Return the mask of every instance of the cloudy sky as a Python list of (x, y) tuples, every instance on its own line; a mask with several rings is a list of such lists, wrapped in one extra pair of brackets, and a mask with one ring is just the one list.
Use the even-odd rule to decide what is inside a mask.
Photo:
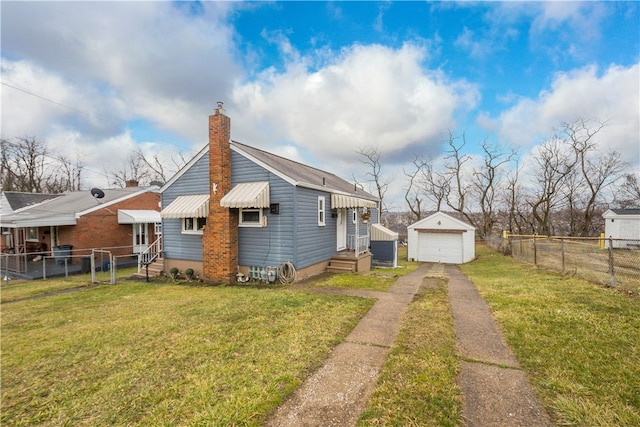
[(32, 136), (47, 143), (49, 149), (85, 163), (84, 186), (107, 185), (104, 171), (121, 163), (137, 147), (167, 159), (179, 153), (189, 158), (206, 144), (208, 117), (220, 100), (232, 120), (232, 139), (328, 170), (348, 179), (363, 172), (357, 151), (374, 146), (381, 153), (384, 170), (399, 183), (402, 179), (402, 165), (409, 165), (415, 153), (437, 157), (449, 132), (466, 135), (469, 154), (478, 153), (477, 144), (486, 140), (518, 149), (522, 159), (564, 122), (582, 118), (609, 121), (600, 138), (601, 149), (617, 149), (636, 171), (640, 169), (640, 4), (634, 1), (614, 2), (339, 2), (23, 2), (1, 1), (2, 138)]

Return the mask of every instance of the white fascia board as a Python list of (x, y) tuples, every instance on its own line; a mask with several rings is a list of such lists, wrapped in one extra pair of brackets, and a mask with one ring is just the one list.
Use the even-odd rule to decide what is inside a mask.
[[(105, 203), (99, 204), (96, 206), (76, 213), (75, 218), (77, 219), (85, 215), (96, 211), (105, 207), (108, 207), (121, 202), (145, 193), (152, 191), (158, 187), (152, 185), (151, 187), (147, 187), (135, 192), (121, 197)], [(99, 203), (98, 199), (96, 199)]]
[(14, 228), (38, 227), (59, 226), (69, 226), (76, 225), (76, 219), (71, 215), (64, 215), (64, 216), (41, 218), (35, 218), (20, 220), (19, 219), (14, 221)]

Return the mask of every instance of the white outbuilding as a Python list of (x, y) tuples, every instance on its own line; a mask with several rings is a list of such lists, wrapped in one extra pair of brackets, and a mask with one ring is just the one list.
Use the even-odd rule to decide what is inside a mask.
[(475, 227), (442, 212), (437, 212), (409, 226), (407, 230), (408, 248), (408, 259), (423, 262), (432, 262), (452, 264), (459, 264), (471, 261), (475, 258)]
[[(613, 239), (613, 248), (637, 248), (640, 244), (640, 209), (609, 209), (602, 215), (605, 220), (605, 238), (609, 238)], [(609, 244), (609, 240), (605, 240), (606, 248)]]

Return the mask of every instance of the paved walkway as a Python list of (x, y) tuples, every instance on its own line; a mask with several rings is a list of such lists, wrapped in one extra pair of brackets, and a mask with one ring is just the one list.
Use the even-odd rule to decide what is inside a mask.
[(486, 426), (490, 427), (551, 426), (548, 416), (535, 397), (517, 361), (505, 344), (486, 304), (473, 285), (456, 267), (439, 264), (423, 264), (415, 271), (398, 279), (388, 292), (324, 290), (328, 292), (375, 298), (379, 299), (357, 326), (333, 352), (323, 365), (281, 406), (269, 422), (268, 426), (354, 426), (374, 389), (389, 350), (395, 341), (405, 312), (421, 285), (435, 285), (438, 276), (447, 276), (449, 280), (449, 294), (461, 367), (459, 382), (463, 395), (463, 416), (466, 427)]
[(468, 427), (483, 426), (483, 427), (552, 426), (548, 415), (540, 404), (512, 352), (506, 345), (487, 305), (474, 286), (456, 267), (447, 265), (444, 270), (449, 278), (449, 297), (453, 316), (458, 352), (461, 359), (458, 384), (463, 394), (463, 416)]
[[(342, 427), (355, 425), (367, 402), (369, 396), (374, 388), (390, 347), (395, 342), (404, 313), (419, 288), (428, 269), (428, 265), (423, 265), (413, 272), (398, 279), (387, 292), (351, 291), (347, 293), (353, 295), (379, 298), (375, 304), (343, 342), (336, 347), (323, 366), (316, 371), (294, 394), (291, 398), (279, 407), (275, 415), (267, 425), (272, 426), (338, 426)], [(342, 290), (331, 290), (336, 293), (346, 293)]]

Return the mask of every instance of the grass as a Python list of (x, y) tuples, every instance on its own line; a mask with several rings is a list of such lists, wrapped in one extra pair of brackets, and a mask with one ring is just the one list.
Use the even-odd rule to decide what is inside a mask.
[(532, 266), (498, 254), (483, 246), (477, 249), (478, 258), (475, 262), (461, 266), (462, 271), (471, 279), (489, 304), (509, 344), (556, 424), (587, 426), (640, 426), (640, 301), (613, 290), (601, 287), (582, 279), (562, 275)]
[(2, 408), (0, 422), (5, 425), (257, 425), (324, 360), (332, 348), (343, 339), (372, 304), (371, 300), (349, 297), (331, 296), (281, 289), (186, 286), (121, 281), (116, 286), (104, 285), (82, 292), (67, 293), (2, 306)]
[[(20, 280), (14, 280), (0, 286), (0, 303), (11, 302), (59, 291), (81, 287), (86, 287), (91, 285), (91, 274), (78, 274), (67, 277), (55, 278), (44, 280), (30, 280), (26, 281)], [(117, 269), (117, 278), (130, 277), (137, 269), (135, 268)], [(96, 280), (101, 282), (110, 281), (110, 272), (96, 272)]]
[(423, 285), (410, 306), (403, 320), (397, 341), (390, 351), (385, 366), (367, 407), (360, 418), (358, 426), (459, 426), (462, 406), (460, 392), (456, 384), (458, 368), (452, 319), (447, 294), (447, 281), (432, 279), (437, 285), (427, 287)]
[(384, 292), (388, 290), (398, 277), (408, 274), (415, 270), (421, 264), (418, 262), (413, 262), (407, 261), (407, 248), (402, 246), (398, 248), (398, 268), (375, 268), (367, 273), (354, 275), (350, 274), (338, 274), (329, 276), (321, 281), (311, 281), (308, 286), (313, 287), (325, 287), (345, 289), (379, 291)]

